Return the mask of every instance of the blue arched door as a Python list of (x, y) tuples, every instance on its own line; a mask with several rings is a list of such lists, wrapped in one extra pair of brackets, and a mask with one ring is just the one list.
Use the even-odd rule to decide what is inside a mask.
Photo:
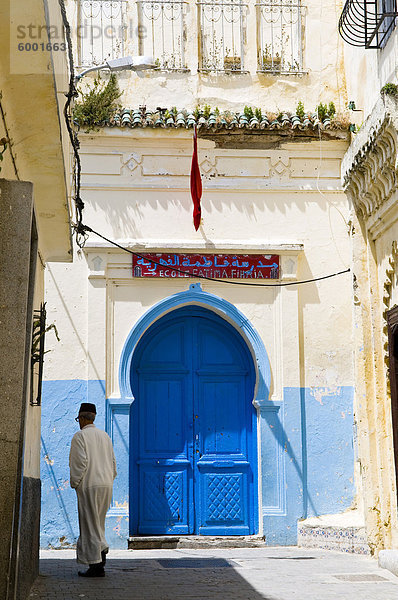
[(134, 398), (131, 416), (130, 533), (154, 535), (177, 534), (222, 535), (248, 535), (257, 531), (257, 484), (256, 413), (252, 403), (255, 381), (253, 362), (244, 339), (231, 325), (211, 311), (193, 306), (175, 310), (159, 320), (145, 333), (134, 352), (131, 375)]

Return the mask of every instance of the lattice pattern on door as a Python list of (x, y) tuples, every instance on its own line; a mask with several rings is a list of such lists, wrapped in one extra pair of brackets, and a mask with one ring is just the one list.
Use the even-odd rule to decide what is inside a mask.
[(175, 522), (179, 521), (182, 513), (183, 483), (182, 474), (177, 472), (167, 472), (163, 473), (147, 472), (144, 476), (144, 492), (145, 496), (144, 517), (146, 521), (161, 521), (165, 519)]
[(208, 504), (207, 513), (208, 521), (222, 522), (233, 521), (241, 521), (243, 517), (242, 512), (242, 503), (241, 499), (242, 485), (242, 476), (239, 474), (232, 474), (228, 475), (220, 474), (207, 475), (208, 495)]

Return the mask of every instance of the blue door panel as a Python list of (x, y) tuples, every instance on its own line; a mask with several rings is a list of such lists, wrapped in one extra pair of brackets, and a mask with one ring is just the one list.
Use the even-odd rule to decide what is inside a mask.
[(138, 533), (145, 534), (186, 534), (190, 533), (188, 526), (188, 512), (187, 491), (188, 487), (187, 474), (187, 469), (178, 470), (177, 465), (173, 467), (141, 464), (140, 475), (140, 502), (141, 512)]
[(204, 466), (200, 468), (201, 474), (200, 483), (202, 488), (200, 496), (201, 502), (201, 514), (198, 534), (203, 535), (250, 535), (251, 531), (248, 519), (248, 472), (235, 472), (234, 468), (227, 470)]
[(245, 395), (244, 381), (234, 376), (229, 376), (229, 381), (225, 381), (218, 377), (211, 377), (207, 376), (199, 379), (198, 389), (200, 424), (201, 435), (200, 439), (201, 443), (200, 454), (204, 455), (211, 454), (215, 456), (236, 454), (241, 458), (247, 459), (247, 433), (246, 429), (247, 415), (247, 408), (242, 399)]
[(187, 422), (191, 420), (191, 415), (186, 413), (186, 399), (188, 392), (185, 379), (182, 375), (170, 374), (166, 379), (164, 375), (159, 375), (157, 380), (148, 379), (148, 374), (141, 378), (140, 393), (143, 401), (140, 405), (141, 418), (140, 453), (141, 458), (146, 456), (166, 458), (170, 456), (187, 456), (187, 442), (185, 432)]
[(187, 347), (186, 330), (183, 322), (179, 322), (174, 324), (168, 328), (162, 328), (154, 333), (152, 338), (145, 348), (145, 361), (141, 366), (149, 370), (155, 366), (162, 368), (174, 368), (179, 369), (187, 367), (187, 357), (188, 359)]
[(245, 398), (246, 376), (229, 375), (227, 380), (218, 374), (199, 378), (198, 387), (200, 430), (199, 438), (200, 448), (196, 480), (199, 487), (200, 509), (197, 515), (199, 533), (203, 535), (221, 535), (225, 534), (248, 535), (251, 527), (249, 493), (251, 478), (250, 460), (247, 441), (250, 424), (250, 404), (241, 400)]
[(214, 323), (207, 323), (205, 319), (199, 319), (197, 334), (198, 354), (197, 358), (198, 364), (198, 368), (210, 368), (216, 372), (220, 372), (221, 368), (233, 371), (240, 362), (239, 352), (235, 344), (231, 340), (231, 336), (218, 327), (214, 327)]
[(184, 353), (187, 345), (185, 340), (187, 333), (181, 323), (175, 323), (168, 329), (169, 337), (165, 331), (156, 332), (151, 341), (144, 346), (140, 363), (136, 368), (137, 375), (135, 393), (138, 401), (133, 412), (135, 417), (133, 446), (136, 450), (133, 454), (132, 487), (136, 487), (135, 497), (137, 501), (133, 522), (139, 534), (189, 534), (193, 531), (191, 510), (193, 491), (192, 462), (192, 440), (189, 444), (187, 432), (192, 424), (192, 388), (190, 372), (186, 364), (187, 357)]
[(131, 467), (130, 490), (132, 499), (131, 518), (131, 533), (155, 534), (249, 535), (255, 532), (256, 526), (254, 517), (256, 492), (255, 480), (256, 458), (255, 412), (252, 403), (255, 382), (253, 362), (245, 343), (237, 331), (214, 313), (198, 307), (189, 307), (177, 310), (156, 322), (142, 338), (133, 357), (132, 368), (134, 399), (131, 416)]

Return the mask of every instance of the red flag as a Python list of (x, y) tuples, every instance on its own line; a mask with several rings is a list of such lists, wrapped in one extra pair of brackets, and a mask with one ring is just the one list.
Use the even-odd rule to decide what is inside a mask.
[(194, 126), (194, 135), (193, 140), (194, 144), (191, 168), (190, 181), (191, 195), (193, 202), (194, 206), (193, 215), (193, 219), (195, 230), (198, 230), (200, 224), (201, 218), (201, 207), (200, 202), (202, 194), (202, 185), (200, 172), (198, 163), (197, 144), (197, 133), (196, 126)]

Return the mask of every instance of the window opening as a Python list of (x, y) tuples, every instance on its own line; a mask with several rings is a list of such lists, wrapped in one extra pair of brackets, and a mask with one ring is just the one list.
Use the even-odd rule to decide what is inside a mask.
[(179, 70), (189, 70), (186, 68), (184, 48), (185, 43), (184, 10), (187, 3), (182, 0), (139, 0), (137, 3), (140, 28), (143, 34), (140, 38), (140, 54), (149, 55), (153, 56), (155, 62), (159, 69), (168, 71)]
[(258, 68), (259, 72), (282, 73), (303, 73), (302, 56), (302, 9), (301, 0), (261, 0), (256, 4), (257, 10), (258, 44)]
[(78, 35), (80, 39), (80, 66), (87, 66), (103, 64), (106, 60), (118, 58), (125, 55), (125, 41), (127, 26), (127, 0), (80, 0), (79, 5), (79, 24)]
[(244, 65), (245, 20), (247, 5), (238, 0), (209, 0), (198, 3), (200, 30), (200, 54), (199, 71), (208, 72), (245, 72)]

